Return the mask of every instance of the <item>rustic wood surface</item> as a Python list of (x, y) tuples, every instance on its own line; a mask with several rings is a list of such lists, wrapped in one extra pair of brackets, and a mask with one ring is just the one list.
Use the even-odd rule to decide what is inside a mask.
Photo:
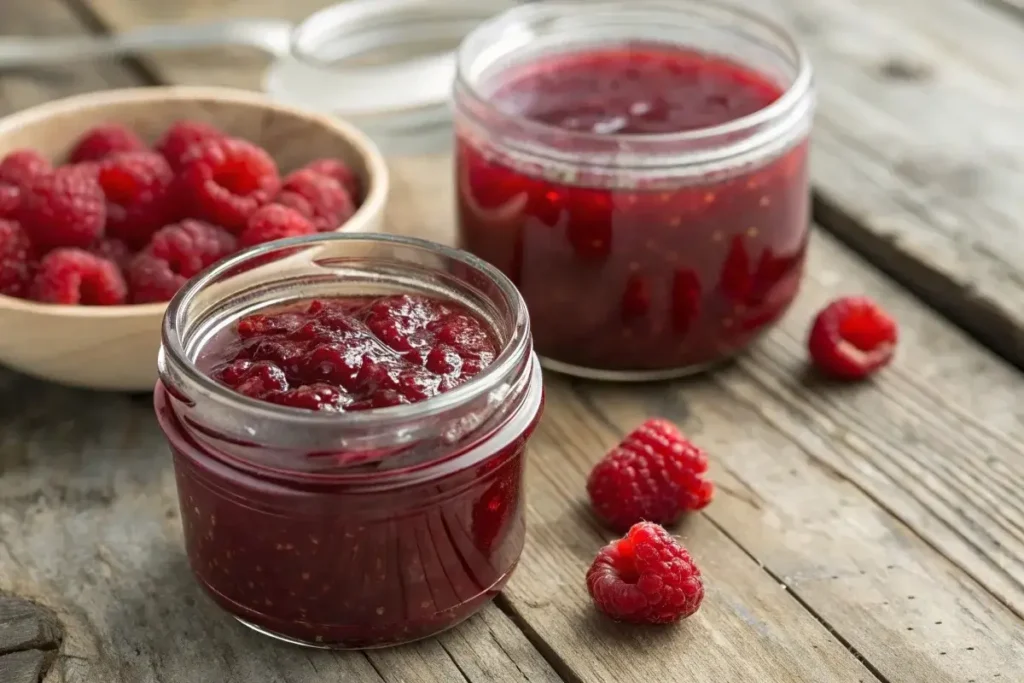
[[(247, 681), (625, 683), (635, 681), (920, 682), (1024, 681), (1024, 376), (990, 349), (1018, 363), (1022, 311), (1024, 140), (1020, 135), (1024, 23), (1004, 7), (967, 0), (937, 0), (925, 7), (910, 0), (773, 0), (795, 24), (816, 62), (821, 98), (815, 157), (821, 222), (864, 256), (820, 230), (812, 244), (808, 281), (791, 314), (754, 351), (721, 372), (696, 380), (629, 388), (547, 376), (548, 408), (531, 448), (528, 482), (528, 543), (519, 569), (496, 604), (444, 636), (411, 646), (362, 654), (312, 652), (273, 644), (240, 628), (204, 598), (185, 567), (171, 465), (146, 397), (87, 394), (0, 372), (0, 683)], [(710, 451), (720, 492), (714, 504), (677, 528), (706, 572), (709, 597), (698, 615), (676, 628), (655, 630), (618, 627), (595, 615), (581, 581), (593, 553), (611, 536), (590, 518), (582, 491), (591, 463), (638, 421), (655, 412), (673, 419)], [(804, 371), (803, 337), (812, 312), (834, 295), (862, 291), (884, 301), (901, 323), (900, 358), (876, 381), (851, 388), (825, 384)], [(262, 60), (249, 52), (213, 52), (0, 76), (0, 103), (8, 111), (74, 92), (157, 80), (256, 87)], [(97, 0), (28, 2), (0, 2), (0, 25), (5, 33), (64, 33), (213, 16), (302, 16), (328, 2)], [(389, 230), (447, 241), (452, 237), (448, 157), (395, 158)]]

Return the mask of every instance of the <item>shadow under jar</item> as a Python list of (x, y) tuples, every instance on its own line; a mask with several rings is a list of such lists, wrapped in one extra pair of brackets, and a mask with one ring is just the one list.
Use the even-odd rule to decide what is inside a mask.
[(741, 351), (781, 316), (796, 295), (803, 272), (809, 225), (807, 148), (814, 102), (809, 62), (787, 33), (766, 20), (729, 7), (696, 0), (538, 1), (509, 11), (477, 28), (460, 46), (455, 94), (456, 180), (460, 246), (499, 267), (521, 290), (530, 311), (536, 348), (546, 367), (597, 379), (644, 380), (679, 376), (698, 371)]
[(524, 542), (522, 486), (525, 446), (542, 410), (543, 390), (524, 303), (512, 284), (494, 268), (471, 255), (420, 240), (383, 236), (320, 235), (265, 244), (229, 258), (187, 285), (171, 302), (165, 318), (154, 407), (172, 450), (188, 560), (198, 581), (222, 608), (256, 631), (298, 644), (337, 648), (365, 648), (397, 644), (436, 634), (470, 616), (500, 591), (518, 561)]

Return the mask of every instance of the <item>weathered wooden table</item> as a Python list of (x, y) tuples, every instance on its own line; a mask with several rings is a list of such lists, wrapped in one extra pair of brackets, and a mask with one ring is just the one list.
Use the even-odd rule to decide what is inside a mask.
[[(807, 286), (780, 328), (736, 364), (704, 379), (646, 386), (610, 386), (547, 376), (548, 410), (531, 449), (528, 488), (529, 537), (521, 565), (503, 595), (480, 615), (437, 639), (395, 649), (343, 655), (279, 646), (241, 628), (203, 597), (186, 568), (169, 456), (151, 413), (150, 398), (88, 394), (0, 372), (0, 682), (194, 683), (303, 682), (762, 682), (1024, 682), (1024, 330), (1024, 14), (1007, 0), (775, 0), (810, 50), (819, 75), (820, 109), (815, 136), (816, 231)], [(591, 520), (582, 487), (590, 465), (633, 424), (655, 412), (676, 420), (710, 451), (720, 492), (714, 504), (678, 529), (705, 570), (710, 591), (700, 614), (675, 628), (649, 629), (618, 626), (596, 616), (584, 591), (583, 572), (609, 535)], [(6, 112), (75, 92), (148, 83), (214, 83), (256, 88), (262, 64), (249, 53), (221, 51), (125, 62), (94, 63), (0, 75), (0, 104)], [(804, 336), (811, 314), (833, 295), (860, 292), (879, 298), (899, 318), (902, 333), (899, 360), (876, 381), (850, 388), (825, 385), (804, 372)], [(0, 32), (42, 35), (108, 31), (154, 22), (231, 15), (303, 16), (327, 0), (2, 0)], [(447, 158), (395, 158), (390, 229), (446, 240), (451, 236)]]

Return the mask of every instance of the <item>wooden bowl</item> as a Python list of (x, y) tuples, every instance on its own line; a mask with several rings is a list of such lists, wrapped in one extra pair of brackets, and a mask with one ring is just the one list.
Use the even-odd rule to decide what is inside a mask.
[[(373, 232), (381, 229), (389, 182), (387, 167), (376, 146), (362, 133), (344, 121), (281, 105), (254, 93), (220, 88), (186, 87), (164, 87), (107, 91), (59, 100), (0, 119), (0, 157), (17, 148), (35, 148), (53, 160), (63, 159), (76, 139), (96, 124), (119, 121), (137, 132), (151, 144), (176, 120), (189, 119), (212, 123), (228, 133), (262, 145), (277, 162), (283, 174), (320, 157), (335, 157), (345, 160), (361, 175), (365, 198), (357, 211), (339, 230), (346, 232)], [(154, 386), (164, 303), (104, 307), (43, 304), (0, 295), (0, 363), (29, 375), (67, 385), (101, 390), (148, 391)]]

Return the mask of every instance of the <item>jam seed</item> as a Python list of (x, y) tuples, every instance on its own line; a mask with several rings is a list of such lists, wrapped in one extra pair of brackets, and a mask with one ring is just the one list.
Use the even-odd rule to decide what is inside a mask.
[(724, 328), (728, 329), (732, 327), (734, 323), (734, 321), (731, 317), (727, 317), (722, 320), (722, 324)]
[(378, 615), (383, 615), (385, 611), (385, 607), (381, 606), (376, 609), (377, 616)]
[(712, 233), (712, 240), (716, 242), (721, 242), (724, 237), (722, 231), (717, 230)]
[(670, 219), (669, 223), (671, 227), (678, 227), (681, 225), (682, 221), (681, 217), (676, 216)]
[(716, 194), (708, 192), (704, 196), (704, 201), (707, 205), (713, 203), (716, 199)]
[(640, 264), (637, 262), (630, 262), (628, 266), (629, 271), (634, 273), (640, 270)]
[(302, 572), (301, 576), (303, 580), (307, 581), (309, 580), (311, 576), (309, 572)]
[(766, 207), (770, 205), (771, 201), (770, 197), (766, 195), (761, 197), (759, 201), (759, 205), (762, 207)]
[(752, 238), (753, 238), (757, 236), (759, 232), (757, 228), (755, 227), (749, 227), (747, 230), (747, 235)]

